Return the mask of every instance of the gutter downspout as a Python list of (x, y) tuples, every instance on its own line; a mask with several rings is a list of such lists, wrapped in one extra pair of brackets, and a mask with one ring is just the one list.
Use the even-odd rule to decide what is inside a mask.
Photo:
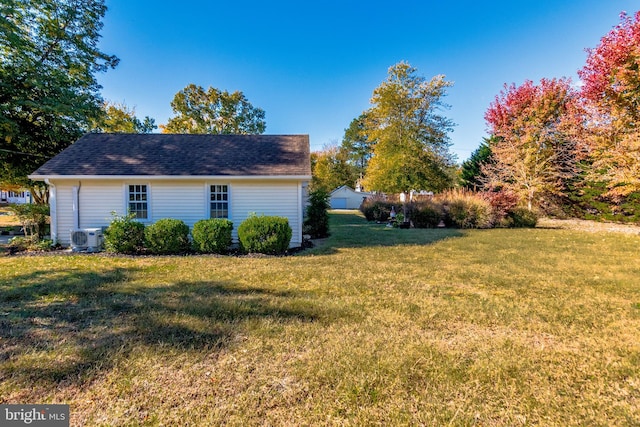
[(50, 217), (50, 236), (52, 241), (56, 244), (58, 243), (57, 217), (57, 210), (56, 187), (48, 178), (43, 181), (49, 186), (49, 195)]
[(80, 227), (80, 210), (79, 201), (81, 185), (81, 182), (79, 181), (77, 186), (72, 187), (72, 202), (73, 220), (74, 230), (78, 230)]

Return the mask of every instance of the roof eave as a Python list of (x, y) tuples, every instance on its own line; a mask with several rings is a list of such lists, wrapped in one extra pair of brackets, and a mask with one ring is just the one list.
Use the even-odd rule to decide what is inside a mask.
[(311, 175), (40, 175), (32, 174), (27, 177), (33, 181), (58, 180), (145, 180), (149, 181), (168, 180), (178, 181), (197, 180), (290, 180), (303, 181), (311, 179)]

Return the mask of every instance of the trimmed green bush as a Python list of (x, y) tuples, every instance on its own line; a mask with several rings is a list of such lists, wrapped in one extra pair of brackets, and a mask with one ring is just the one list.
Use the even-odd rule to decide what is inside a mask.
[(309, 204), (306, 209), (306, 217), (304, 221), (303, 228), (304, 233), (309, 235), (313, 238), (321, 238), (329, 236), (329, 216), (327, 211), (330, 206), (328, 201), (329, 195), (323, 188), (309, 192)]
[(195, 250), (202, 253), (214, 253), (221, 254), (226, 252), (232, 243), (232, 236), (233, 224), (230, 220), (221, 218), (214, 218), (201, 220), (195, 223), (192, 230), (193, 244)]
[(181, 220), (170, 218), (164, 218), (145, 228), (145, 244), (147, 249), (154, 254), (162, 254), (166, 255), (173, 254), (181, 254), (189, 252), (191, 248), (191, 243), (189, 239), (189, 227)]
[(241, 223), (238, 229), (238, 237), (242, 251), (250, 253), (279, 254), (286, 252), (289, 246), (292, 235), (292, 231), (287, 218), (274, 216), (260, 216), (252, 215)]
[(112, 212), (113, 218), (109, 226), (104, 233), (104, 245), (107, 252), (127, 254), (133, 254), (141, 252), (144, 248), (145, 238), (145, 225), (135, 220), (135, 214), (128, 214), (123, 216), (119, 216)]
[(513, 227), (526, 228), (533, 228), (537, 225), (538, 218), (537, 214), (534, 212), (524, 208), (517, 208), (508, 214), (512, 221), (510, 225)]

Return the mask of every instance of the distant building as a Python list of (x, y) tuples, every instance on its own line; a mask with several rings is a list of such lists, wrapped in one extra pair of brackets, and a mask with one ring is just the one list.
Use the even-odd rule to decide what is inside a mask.
[(348, 186), (344, 185), (330, 192), (330, 203), (331, 209), (358, 209), (365, 198), (369, 197), (373, 194), (368, 192), (357, 191)]
[(15, 204), (23, 204), (32, 202), (32, 198), (30, 192), (26, 190), (22, 191), (0, 190), (0, 203)]

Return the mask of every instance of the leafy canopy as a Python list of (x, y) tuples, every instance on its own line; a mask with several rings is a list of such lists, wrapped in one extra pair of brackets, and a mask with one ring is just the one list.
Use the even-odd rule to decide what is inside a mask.
[(323, 151), (311, 152), (311, 158), (312, 178), (311, 187), (315, 190), (322, 190), (329, 192), (343, 185), (347, 185), (354, 188), (358, 175), (356, 169), (348, 160), (346, 151), (335, 145), (323, 147)]
[(124, 103), (119, 104), (108, 102), (103, 102), (102, 109), (100, 116), (92, 121), (91, 127), (93, 132), (118, 133), (150, 133), (157, 127), (153, 118), (146, 116), (142, 121), (136, 117), (134, 108), (130, 108)]
[(640, 10), (632, 17), (623, 13), (619, 24), (600, 40), (600, 44), (594, 49), (589, 49), (586, 64), (578, 73), (583, 83), (582, 94), (589, 114), (587, 142), (592, 165), (588, 178), (594, 181), (606, 183), (609, 196), (626, 196), (640, 190)]
[(367, 113), (365, 112), (358, 117), (352, 120), (349, 126), (345, 131), (340, 150), (344, 152), (349, 163), (355, 166), (358, 175), (364, 175), (372, 154), (373, 147), (375, 143), (370, 137), (368, 133), (367, 122)]
[(439, 190), (449, 187), (452, 183), (451, 169), (454, 159), (449, 150), (451, 144), (448, 135), (453, 127), (452, 121), (440, 114), (440, 110), (449, 107), (441, 101), (452, 83), (445, 80), (443, 75), (435, 76), (430, 81), (417, 74), (417, 69), (403, 61), (389, 68), (387, 79), (374, 91), (371, 101), (372, 106), (366, 113), (366, 124), (368, 139), (376, 141), (373, 147), (373, 156), (369, 162), (364, 182), (365, 188), (389, 193), (406, 192), (412, 190)]
[(0, 180), (31, 187), (36, 201), (45, 202), (43, 189), (38, 190), (25, 177), (47, 160), (60, 152), (88, 130), (89, 119), (99, 116), (101, 102), (99, 87), (95, 74), (117, 66), (118, 59), (101, 51), (98, 47), (103, 16), (106, 10), (103, 0), (4, 0), (0, 6)]
[(565, 190), (566, 181), (577, 174), (577, 134), (583, 115), (578, 105), (578, 97), (569, 79), (542, 79), (538, 86), (530, 80), (519, 86), (509, 85), (496, 97), (485, 114), (485, 118), (491, 132), (495, 137), (490, 147), (492, 161), (484, 163), (481, 169), (487, 188), (505, 188), (519, 195), (530, 210), (544, 195), (559, 195)]
[(266, 130), (265, 113), (262, 109), (252, 106), (241, 91), (231, 93), (210, 87), (206, 91), (200, 86), (190, 84), (175, 95), (171, 103), (174, 115), (168, 121), (166, 125), (159, 125), (164, 133), (215, 134), (262, 134)]

